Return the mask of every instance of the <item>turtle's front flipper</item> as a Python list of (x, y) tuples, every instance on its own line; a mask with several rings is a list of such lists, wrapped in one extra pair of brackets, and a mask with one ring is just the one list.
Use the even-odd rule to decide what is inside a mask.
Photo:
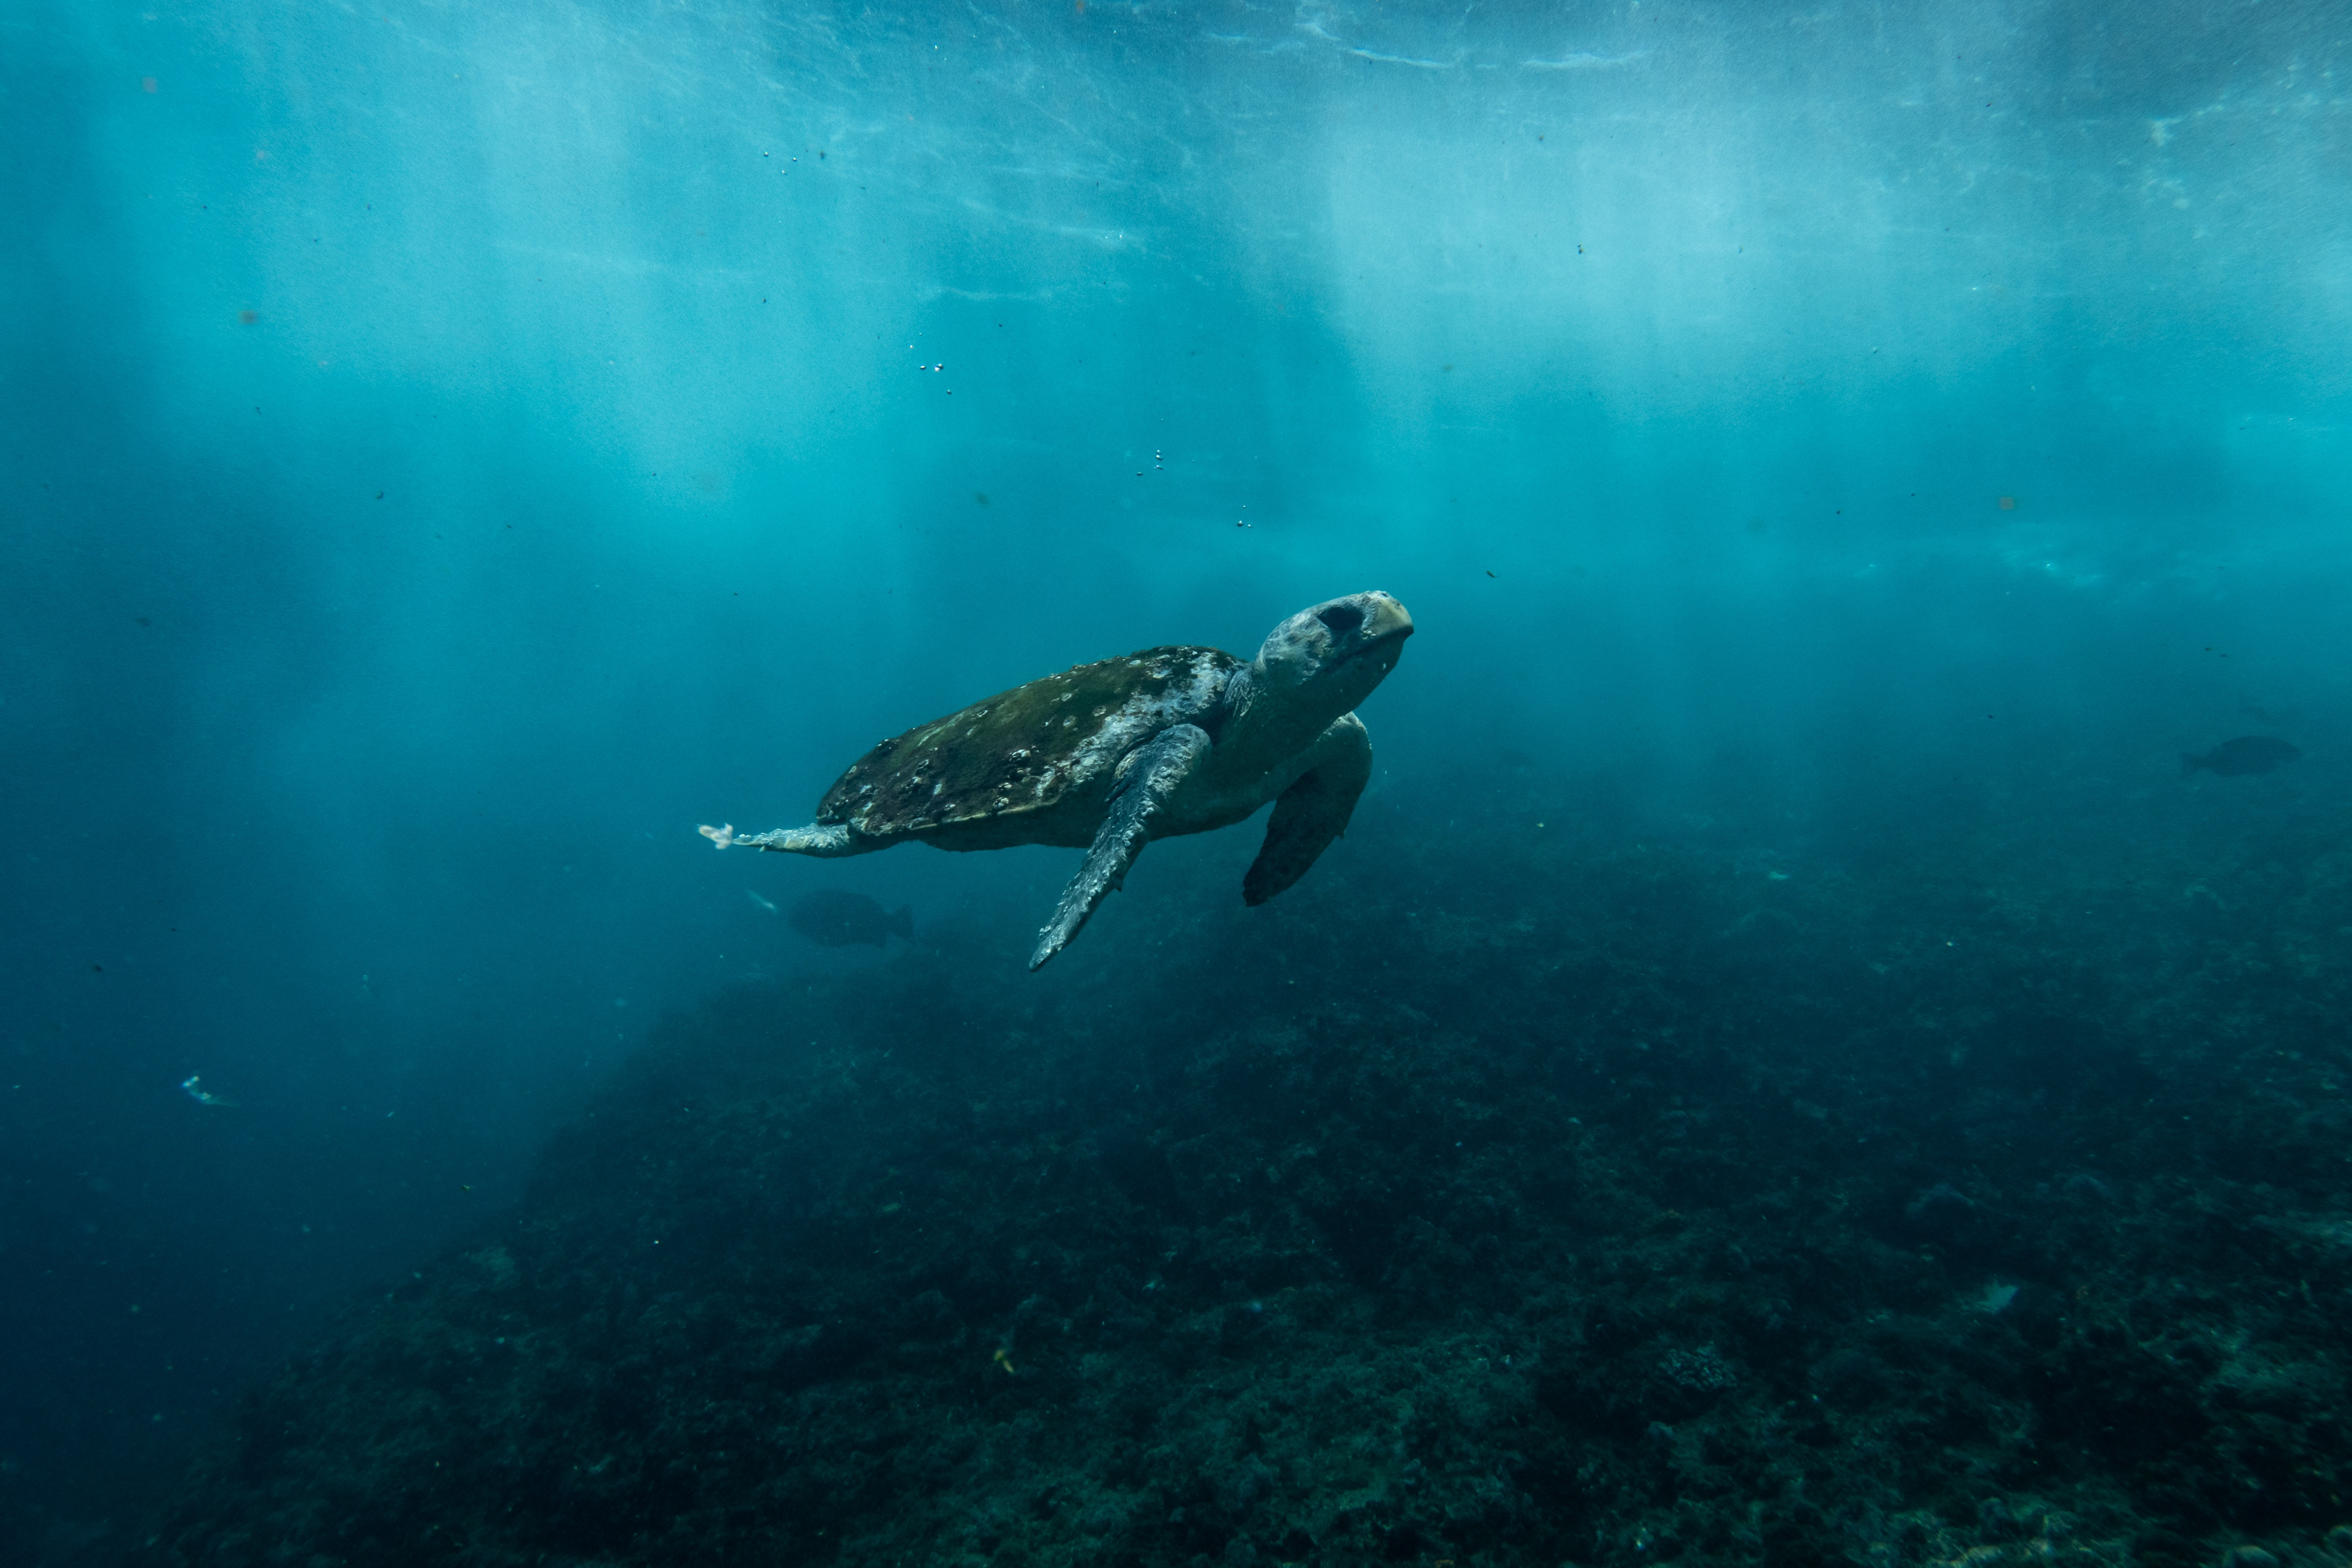
[(1150, 823), (1165, 806), (1171, 795), (1211, 749), (1210, 738), (1202, 728), (1190, 723), (1171, 727), (1129, 757), (1109, 798), (1107, 813), (1079, 872), (1066, 887), (1054, 920), (1045, 928), (1028, 967), (1034, 972), (1072, 940), (1105, 896), (1122, 883), (1125, 874), (1150, 837)]
[(1244, 879), (1244, 901), (1249, 907), (1263, 904), (1297, 882), (1334, 839), (1341, 836), (1370, 774), (1371, 751), (1364, 726), (1351, 712), (1334, 721), (1315, 744), (1317, 762), (1276, 799), (1261, 851)]
[(863, 853), (877, 847), (872, 840), (859, 837), (846, 825), (812, 825), (801, 828), (774, 830), (756, 835), (737, 835), (730, 826), (717, 829), (705, 826), (698, 830), (719, 848), (737, 846), (822, 858), (835, 858)]

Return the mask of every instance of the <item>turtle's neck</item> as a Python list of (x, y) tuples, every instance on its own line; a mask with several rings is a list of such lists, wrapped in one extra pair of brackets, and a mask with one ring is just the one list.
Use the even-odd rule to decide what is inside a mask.
[(1214, 761), (1221, 771), (1259, 772), (1269, 769), (1309, 745), (1339, 714), (1318, 714), (1303, 710), (1292, 694), (1272, 689), (1255, 663), (1236, 670), (1226, 686), (1222, 722), (1211, 731), (1215, 744)]

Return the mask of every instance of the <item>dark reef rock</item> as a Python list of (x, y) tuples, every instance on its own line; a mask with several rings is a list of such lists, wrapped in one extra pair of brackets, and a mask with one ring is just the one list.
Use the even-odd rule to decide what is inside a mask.
[(2264, 944), (2186, 921), (2172, 889), (1987, 887), (1911, 865), (1759, 883), (1715, 848), (1602, 852), (1450, 890), (1443, 865), (1325, 868), (1320, 903), (1253, 924), (1206, 917), (1140, 988), (1102, 941), (1051, 989), (920, 951), (892, 959), (888, 987), (806, 979), (741, 986), (679, 1021), (551, 1150), (521, 1210), (383, 1294), (256, 1394), (145, 1555), (169, 1564), (1054, 1564), (2214, 1563), (2242, 1545), (2300, 1564), (2352, 1562), (2352, 1501), (2345, 980), (2339, 884), (2263, 890), (2287, 917)]

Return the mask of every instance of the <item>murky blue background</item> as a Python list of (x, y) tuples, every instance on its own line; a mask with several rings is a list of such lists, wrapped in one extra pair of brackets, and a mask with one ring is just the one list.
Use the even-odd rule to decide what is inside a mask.
[[(509, 1199), (538, 1142), (669, 1004), (807, 954), (749, 895), (850, 886), (1013, 965), (1076, 858), (1062, 850), (814, 863), (711, 854), (694, 825), (790, 826), (873, 740), (1052, 668), (1163, 641), (1251, 649), (1280, 616), (1329, 595), (1384, 586), (1412, 607), (1423, 634), (1369, 709), (1384, 831), (1465, 835), (1472, 855), (1532, 828), (1489, 817), (1496, 774), (1534, 766), (1614, 793), (1633, 826), (1738, 806), (1780, 821), (1787, 840), (2068, 811), (2179, 786), (2177, 753), (2251, 730), (2293, 736), (2308, 799), (2337, 789), (2352, 700), (2346, 416), (2352, 321), (2352, 25), (2326, 4), (1379, 6), (952, 6), (82, 5), (22, 0), (0, 12), (0, 784), (9, 833), (0, 893), (0, 1521), (56, 1555), (141, 1500), (203, 1425), (340, 1298)], [(1177, 918), (1236, 921), (1250, 832), (1158, 847), (1071, 961), (1149, 963), (1139, 935)]]

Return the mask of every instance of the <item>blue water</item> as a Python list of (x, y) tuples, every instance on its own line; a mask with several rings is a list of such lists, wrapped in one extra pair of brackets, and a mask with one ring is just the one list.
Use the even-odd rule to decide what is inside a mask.
[[(2178, 755), (2247, 731), (2291, 738), (2297, 820), (2329, 821), (2352, 750), (2347, 339), (2352, 337), (2352, 20), (2326, 4), (1403, 6), (1083, 6), (77, 5), (23, 0), (0, 14), (0, 782), (10, 839), (0, 890), (0, 1556), (60, 1563), (122, 1542), (246, 1388), (369, 1282), (400, 1274), (517, 1198), (536, 1152), (672, 1009), (793, 964), (888, 962), (801, 947), (761, 904), (837, 885), (962, 936), (972, 971), (1015, 973), (1075, 855), (896, 853), (833, 866), (712, 851), (695, 826), (790, 826), (873, 741), (1070, 663), (1168, 642), (1251, 651), (1282, 616), (1336, 594), (1389, 589), (1421, 629), (1365, 715), (1380, 759), (1363, 824), (1317, 874), (1370, 876), (1391, 843), (1473, 885), (1532, 835), (1529, 775), (1630, 843), (1734, 819), (1760, 850), (2000, 831), (2130, 864), (2116, 816), (2182, 791)], [(1072, 957), (1147, 968), (1175, 921), (1235, 921), (1248, 828), (1155, 847)]]

